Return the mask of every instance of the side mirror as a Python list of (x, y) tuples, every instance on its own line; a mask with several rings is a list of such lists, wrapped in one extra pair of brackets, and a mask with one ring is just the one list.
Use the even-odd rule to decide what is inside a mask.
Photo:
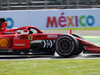
[(24, 30), (24, 32), (27, 32), (27, 30)]

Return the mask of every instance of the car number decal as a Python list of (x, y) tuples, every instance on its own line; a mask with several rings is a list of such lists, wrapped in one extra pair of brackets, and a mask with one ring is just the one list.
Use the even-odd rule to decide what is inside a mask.
[(33, 39), (33, 36), (29, 35), (31, 36), (28, 36), (28, 39), (31, 40)]

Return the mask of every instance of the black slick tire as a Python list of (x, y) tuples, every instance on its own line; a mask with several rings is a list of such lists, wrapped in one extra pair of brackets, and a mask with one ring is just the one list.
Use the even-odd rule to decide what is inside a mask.
[(67, 35), (62, 35), (57, 38), (55, 42), (55, 47), (56, 51), (60, 56), (65, 57), (69, 57), (73, 55), (78, 49), (79, 45), (78, 42), (75, 37), (71, 36), (73, 35), (65, 34)]

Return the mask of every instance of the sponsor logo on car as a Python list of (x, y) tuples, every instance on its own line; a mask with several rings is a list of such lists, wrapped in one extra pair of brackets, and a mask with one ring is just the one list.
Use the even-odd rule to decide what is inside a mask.
[(9, 43), (9, 41), (5, 38), (1, 38), (0, 41), (0, 47), (7, 47)]
[(47, 35), (47, 38), (57, 38), (59, 36), (57, 35)]
[(33, 36), (29, 35), (28, 38), (30, 40), (34, 39), (33, 38)]
[(25, 46), (25, 44), (16, 44), (15, 42), (15, 46)]

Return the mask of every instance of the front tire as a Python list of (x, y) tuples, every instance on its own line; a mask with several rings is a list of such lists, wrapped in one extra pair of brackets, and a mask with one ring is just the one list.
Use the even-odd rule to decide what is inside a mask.
[[(79, 44), (79, 49), (73, 54), (76, 55), (80, 55), (78, 54), (82, 53), (83, 50), (85, 50), (84, 46), (81, 44)], [(73, 36), (81, 39), (84, 40), (83, 37), (78, 34), (74, 34), (76, 33), (72, 34)]]
[(64, 57), (68, 57), (73, 55), (78, 49), (79, 45), (77, 39), (76, 41), (76, 37), (75, 39), (72, 35), (67, 35), (69, 34), (65, 35), (62, 35), (57, 38), (55, 44), (56, 51), (60, 56)]

